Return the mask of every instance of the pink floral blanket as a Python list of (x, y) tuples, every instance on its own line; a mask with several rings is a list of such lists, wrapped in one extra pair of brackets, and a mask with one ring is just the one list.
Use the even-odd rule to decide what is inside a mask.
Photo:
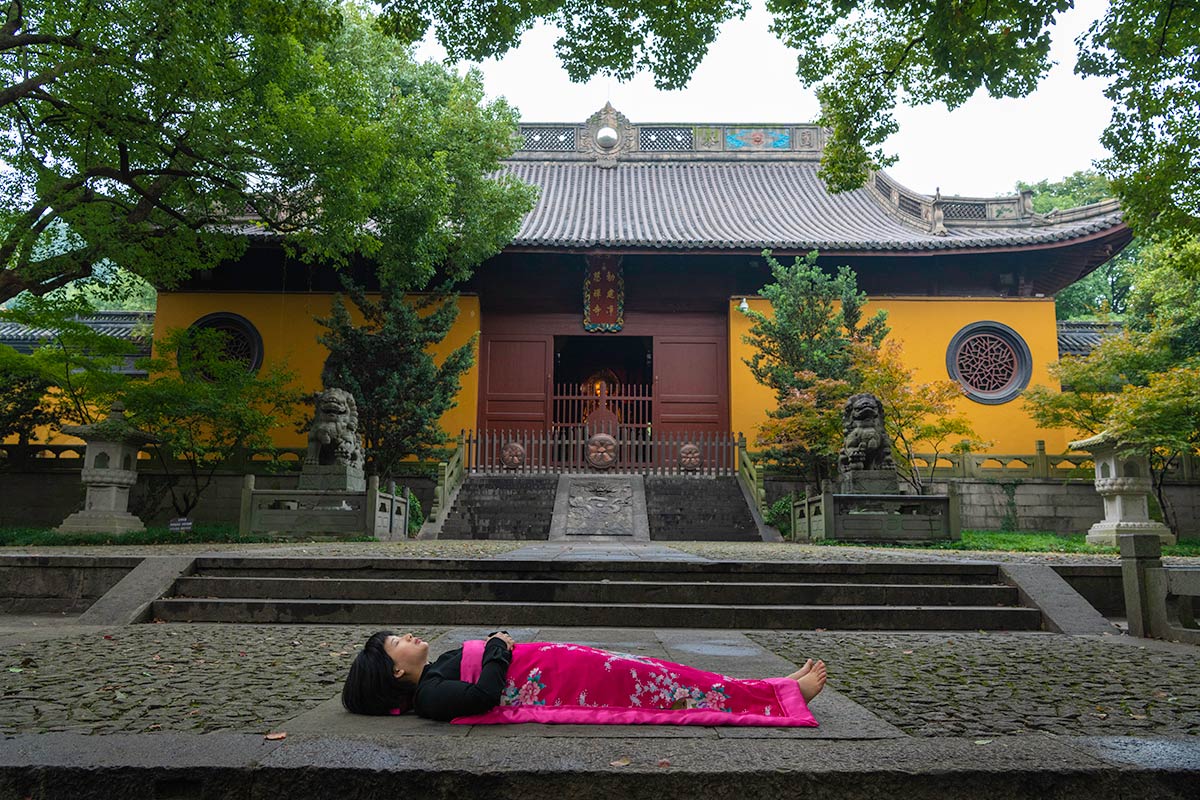
[[(564, 643), (520, 643), (515, 646), (501, 705), (484, 714), (453, 719), (454, 724), (545, 723), (775, 726), (817, 726), (794, 680), (783, 678), (741, 680), (662, 660)], [(480, 675), (484, 641), (465, 642), (460, 678), (474, 683)]]

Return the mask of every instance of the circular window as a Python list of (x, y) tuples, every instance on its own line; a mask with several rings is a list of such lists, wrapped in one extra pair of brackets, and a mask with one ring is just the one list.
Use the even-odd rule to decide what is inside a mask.
[(257, 372), (262, 365), (263, 349), (261, 335), (249, 320), (239, 315), (227, 312), (218, 312), (204, 316), (191, 325), (189, 330), (215, 330), (224, 334), (222, 360), (233, 363), (243, 364), (248, 372)]
[(1012, 400), (1026, 388), (1031, 377), (1032, 361), (1028, 346), (1016, 331), (1000, 323), (988, 321), (967, 325), (953, 337), (947, 351), (947, 369), (951, 379), (961, 384), (967, 396), (974, 401), (985, 404), (1000, 404)]

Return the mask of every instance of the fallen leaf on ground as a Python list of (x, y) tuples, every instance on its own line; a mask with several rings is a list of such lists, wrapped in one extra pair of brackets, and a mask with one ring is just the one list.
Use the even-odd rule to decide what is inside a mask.
[(671, 762), (667, 759), (663, 758), (658, 760), (657, 765), (662, 768), (671, 767)]
[(271, 741), (281, 740), (286, 738), (288, 734), (282, 731), (277, 732), (271, 732), (265, 735), (264, 739)]
[(631, 763), (631, 759), (627, 757), (624, 757), (610, 762), (610, 766), (619, 767), (627, 766)]

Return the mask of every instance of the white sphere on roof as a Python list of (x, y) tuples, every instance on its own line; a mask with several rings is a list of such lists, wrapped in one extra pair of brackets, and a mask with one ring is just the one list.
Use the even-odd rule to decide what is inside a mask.
[(596, 135), (596, 142), (602, 147), (607, 148), (611, 148), (615, 146), (619, 140), (617, 132), (612, 126), (606, 126), (599, 129)]

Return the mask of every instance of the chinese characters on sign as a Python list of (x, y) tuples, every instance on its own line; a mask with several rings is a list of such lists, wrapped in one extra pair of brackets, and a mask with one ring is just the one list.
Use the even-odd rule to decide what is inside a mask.
[(588, 270), (584, 285), (584, 308), (583, 327), (587, 332), (619, 332), (623, 326), (624, 281), (619, 258), (615, 256), (594, 256), (588, 258)]

